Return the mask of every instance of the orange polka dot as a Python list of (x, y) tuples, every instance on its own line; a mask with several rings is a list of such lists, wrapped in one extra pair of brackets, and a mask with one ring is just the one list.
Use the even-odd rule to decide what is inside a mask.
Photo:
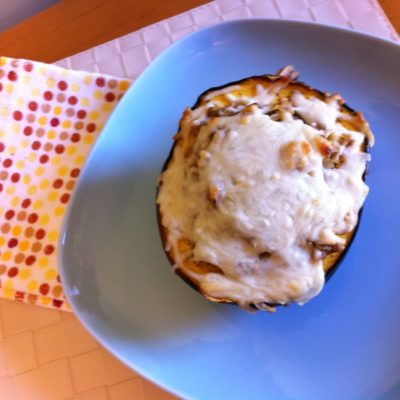
[(84, 77), (84, 83), (88, 85), (92, 83), (93, 79), (92, 76), (88, 75)]
[(108, 112), (112, 111), (114, 107), (114, 104), (112, 103), (105, 103), (104, 105), (103, 103), (102, 109), (103, 111)]
[(84, 164), (86, 157), (84, 155), (80, 155), (75, 158), (75, 163), (77, 166), (81, 166)]
[(15, 88), (13, 84), (9, 83), (8, 83), (5, 85), (6, 89), (6, 90), (8, 94), (12, 94), (15, 90)]
[(13, 124), (12, 127), (12, 131), (15, 133), (19, 133), (20, 131), (20, 125), (18, 124)]
[(43, 208), (44, 204), (43, 200), (38, 199), (33, 203), (33, 207), (35, 210), (39, 210)]
[(27, 185), (28, 184), (31, 182), (31, 178), (30, 175), (27, 174), (26, 176), (25, 174), (22, 180), (23, 183)]
[(55, 155), (52, 159), (51, 161), (52, 165), (57, 166), (60, 164), (62, 159), (61, 159), (60, 155)]
[(16, 168), (19, 170), (22, 170), (25, 166), (25, 162), (23, 160), (19, 160), (16, 164)]
[(58, 106), (56, 106), (53, 111), (54, 115), (58, 115), (57, 116), (61, 115), (63, 110), (62, 107)]
[(62, 126), (64, 129), (68, 129), (71, 128), (72, 124), (73, 123), (69, 120), (66, 120), (62, 122)]
[(12, 252), (9, 250), (5, 251), (5, 252), (1, 254), (1, 257), (2, 261), (9, 261), (12, 257)]
[(35, 171), (35, 175), (39, 177), (40, 176), (42, 176), (45, 172), (45, 168), (41, 166), (37, 167)]
[(93, 96), (96, 100), (100, 100), (103, 99), (104, 95), (104, 92), (103, 91), (98, 89), (93, 92)]
[(46, 82), (46, 83), (49, 88), (53, 88), (54, 87), (56, 82), (54, 78), (50, 77), (49, 77)]
[(43, 126), (47, 124), (48, 120), (47, 117), (43, 116), (41, 116), (37, 121), (39, 125)]
[(66, 207), (60, 206), (56, 208), (54, 212), (55, 215), (58, 216), (62, 216), (64, 214), (65, 208)]
[(49, 258), (45, 256), (43, 257), (41, 257), (38, 261), (39, 266), (43, 268), (47, 267), (49, 264)]
[(37, 191), (37, 186), (35, 185), (31, 185), (28, 189), (28, 194), (30, 195), (34, 195)]
[(17, 207), (15, 206), (19, 205), (20, 201), (20, 197), (18, 196), (14, 196), (16, 197), (13, 197), (10, 203), (12, 207)]
[(58, 173), (61, 177), (65, 177), (68, 173), (69, 172), (69, 168), (65, 166), (63, 166), (58, 169)]
[(3, 284), (4, 289), (8, 290), (12, 290), (14, 286), (14, 280), (12, 279), (6, 279), (4, 283)]
[(9, 146), (8, 149), (8, 153), (11, 155), (15, 155), (17, 152), (17, 147), (15, 146)]
[(39, 183), (39, 187), (44, 190), (48, 188), (49, 186), (50, 188), (50, 183), (49, 179), (44, 179)]
[(57, 132), (54, 130), (49, 130), (47, 133), (48, 140), (49, 139), (55, 139), (57, 135)]
[(100, 115), (98, 111), (93, 111), (89, 113), (89, 118), (94, 121), (98, 120), (98, 119)]
[(28, 155), (28, 160), (31, 162), (35, 162), (37, 158), (38, 155), (36, 155), (38, 154), (33, 152)]
[(70, 146), (68, 146), (66, 150), (67, 154), (72, 155), (76, 154), (77, 150), (77, 147), (72, 145)]
[(44, 226), (45, 225), (47, 225), (50, 221), (50, 216), (46, 214), (44, 214), (39, 217), (39, 223)]
[(7, 117), (9, 115), (10, 109), (9, 111), (9, 106), (3, 106), (1, 107), (0, 108), (0, 116), (5, 117)]
[(59, 193), (58, 191), (54, 191), (50, 192), (48, 196), (48, 200), (54, 202), (52, 201), (56, 201), (58, 199)]
[(16, 186), (15, 185), (11, 185), (6, 188), (6, 193), (10, 195), (13, 195), (14, 194), (16, 190)]
[(38, 286), (38, 282), (35, 280), (31, 280), (28, 284), (28, 289), (33, 292), (37, 290), (39, 285)]
[(89, 145), (93, 144), (95, 140), (95, 136), (92, 134), (87, 134), (89, 135), (85, 135), (83, 140), (85, 144)]
[(130, 82), (128, 81), (124, 80), (120, 82), (118, 86), (121, 91), (125, 91), (129, 88), (130, 84)]
[(83, 97), (80, 102), (81, 105), (85, 107), (89, 107), (90, 105), (90, 99), (86, 97)]
[(58, 273), (56, 269), (52, 268), (51, 268), (47, 270), (45, 274), (46, 279), (51, 280), (51, 279), (55, 279), (57, 277)]
[(19, 246), (19, 249), (23, 252), (28, 250), (30, 246), (30, 245), (28, 241), (22, 241), (21, 243), (20, 241), (18, 248)]
[(29, 278), (31, 275), (31, 270), (27, 268), (23, 269), (22, 269), (19, 274), (19, 277), (24, 280)]
[(21, 235), (23, 230), (21, 225), (15, 225), (12, 229), (12, 231), (11, 231), (14, 236), (19, 236)]
[(43, 305), (47, 305), (51, 303), (52, 299), (52, 298), (46, 296), (42, 296), (40, 299), (40, 300)]
[(52, 295), (57, 298), (60, 297), (63, 291), (62, 287), (60, 286), (62, 285), (57, 285), (53, 287), (52, 291)]

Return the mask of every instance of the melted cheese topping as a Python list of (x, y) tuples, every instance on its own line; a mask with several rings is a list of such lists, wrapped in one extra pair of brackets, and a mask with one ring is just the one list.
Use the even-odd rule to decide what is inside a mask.
[[(292, 302), (305, 303), (320, 292), (324, 284), (323, 262), (320, 249), (330, 247), (343, 248), (344, 240), (339, 235), (353, 230), (368, 190), (362, 179), (368, 157), (361, 149), (365, 138), (364, 133), (346, 130), (337, 120), (340, 115), (340, 108), (337, 102), (327, 103), (314, 98), (307, 99), (298, 91), (291, 96), (289, 111), (278, 121), (268, 114), (273, 97), (257, 88), (257, 104), (246, 108), (246, 104), (253, 104), (254, 98), (245, 99), (243, 108), (233, 115), (210, 118), (206, 111), (213, 106), (210, 95), (207, 103), (192, 112), (188, 111), (182, 121), (178, 142), (167, 169), (163, 174), (158, 200), (162, 217), (161, 224), (168, 229), (167, 246), (172, 249), (177, 266), (198, 282), (201, 291), (215, 299), (230, 299), (242, 305), (285, 304)], [(187, 259), (209, 263), (220, 268), (222, 272), (198, 273), (184, 267)], [(327, 156), (326, 145), (331, 159), (333, 149), (341, 158), (341, 164), (338, 168), (325, 167)], [(182, 236), (193, 244), (183, 253), (177, 244)], [(188, 139), (196, 132), (194, 143)]]

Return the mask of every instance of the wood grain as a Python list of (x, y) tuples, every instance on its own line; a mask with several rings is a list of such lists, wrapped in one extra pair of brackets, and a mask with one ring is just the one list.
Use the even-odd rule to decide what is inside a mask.
[(52, 62), (83, 51), (151, 24), (208, 2), (210, 0), (177, 0), (173, 1), (165, 0), (65, 0), (48, 9), (34, 16), (20, 24), (0, 34), (0, 54), (11, 57), (31, 59), (46, 62)]
[[(51, 62), (67, 57), (141, 28), (148, 25), (208, 2), (208, 0), (71, 0), (64, 0), (47, 10), (0, 34), (0, 54), (12, 57), (33, 59), (38, 61)], [(382, 6), (394, 26), (400, 33), (400, 13), (399, 0), (379, 0)]]
[(392, 24), (394, 26), (398, 33), (400, 33), (400, 4), (399, 0), (378, 0)]

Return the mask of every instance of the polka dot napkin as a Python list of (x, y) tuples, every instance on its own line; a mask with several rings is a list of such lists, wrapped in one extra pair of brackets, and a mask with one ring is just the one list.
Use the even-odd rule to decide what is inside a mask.
[(69, 306), (64, 295), (57, 268), (57, 243), (64, 214), (82, 167), (92, 147), (116, 104), (130, 85), (130, 81), (99, 74), (68, 70), (52, 65), (22, 60), (0, 57), (0, 296), (10, 299), (69, 310)]

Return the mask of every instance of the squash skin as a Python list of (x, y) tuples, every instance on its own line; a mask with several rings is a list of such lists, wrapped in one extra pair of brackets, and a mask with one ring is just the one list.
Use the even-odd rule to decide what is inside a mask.
[[(176, 265), (175, 258), (172, 249), (167, 248), (168, 229), (161, 223), (162, 218), (160, 209), (160, 205), (156, 201), (156, 210), (158, 227), (160, 236), (164, 251), (171, 266), (174, 266), (174, 272), (184, 281), (190, 286), (210, 301), (221, 303), (229, 303), (237, 305), (237, 303), (231, 299), (227, 298), (217, 298), (213, 297), (201, 290), (200, 285), (186, 273), (184, 268), (180, 265)], [(346, 233), (346, 244), (343, 250), (333, 253), (337, 257), (329, 267), (324, 266), (325, 276), (325, 283), (329, 281), (341, 265), (355, 238), (360, 224), (363, 212), (363, 207), (360, 208), (357, 223), (353, 231)], [(274, 83), (285, 76), (280, 75), (255, 75), (219, 86), (213, 87), (202, 93), (191, 108), (193, 110), (201, 106), (205, 103), (205, 99), (210, 93), (224, 89), (231, 86), (240, 85), (250, 80), (263, 80), (269, 83)], [(330, 95), (294, 79), (290, 79), (289, 85), (293, 85), (301, 91), (305, 91), (322, 100), (326, 100)], [(364, 118), (362, 113), (356, 111), (343, 102), (340, 106), (343, 111), (354, 119), (358, 120), (368, 128), (368, 123)], [(362, 151), (369, 154), (374, 140), (371, 132), (367, 129), (363, 146)], [(172, 159), (177, 141), (175, 140), (167, 157), (162, 167), (161, 174), (167, 169)], [(274, 312), (276, 306), (288, 306), (292, 303), (282, 304), (273, 304), (265, 303), (265, 310)], [(366, 184), (369, 170), (369, 160), (366, 164), (362, 179)], [(259, 310), (260, 308), (250, 304), (249, 311)], [(160, 190), (160, 183), (156, 191), (156, 199)], [(180, 124), (177, 133), (178, 135), (181, 129)]]

